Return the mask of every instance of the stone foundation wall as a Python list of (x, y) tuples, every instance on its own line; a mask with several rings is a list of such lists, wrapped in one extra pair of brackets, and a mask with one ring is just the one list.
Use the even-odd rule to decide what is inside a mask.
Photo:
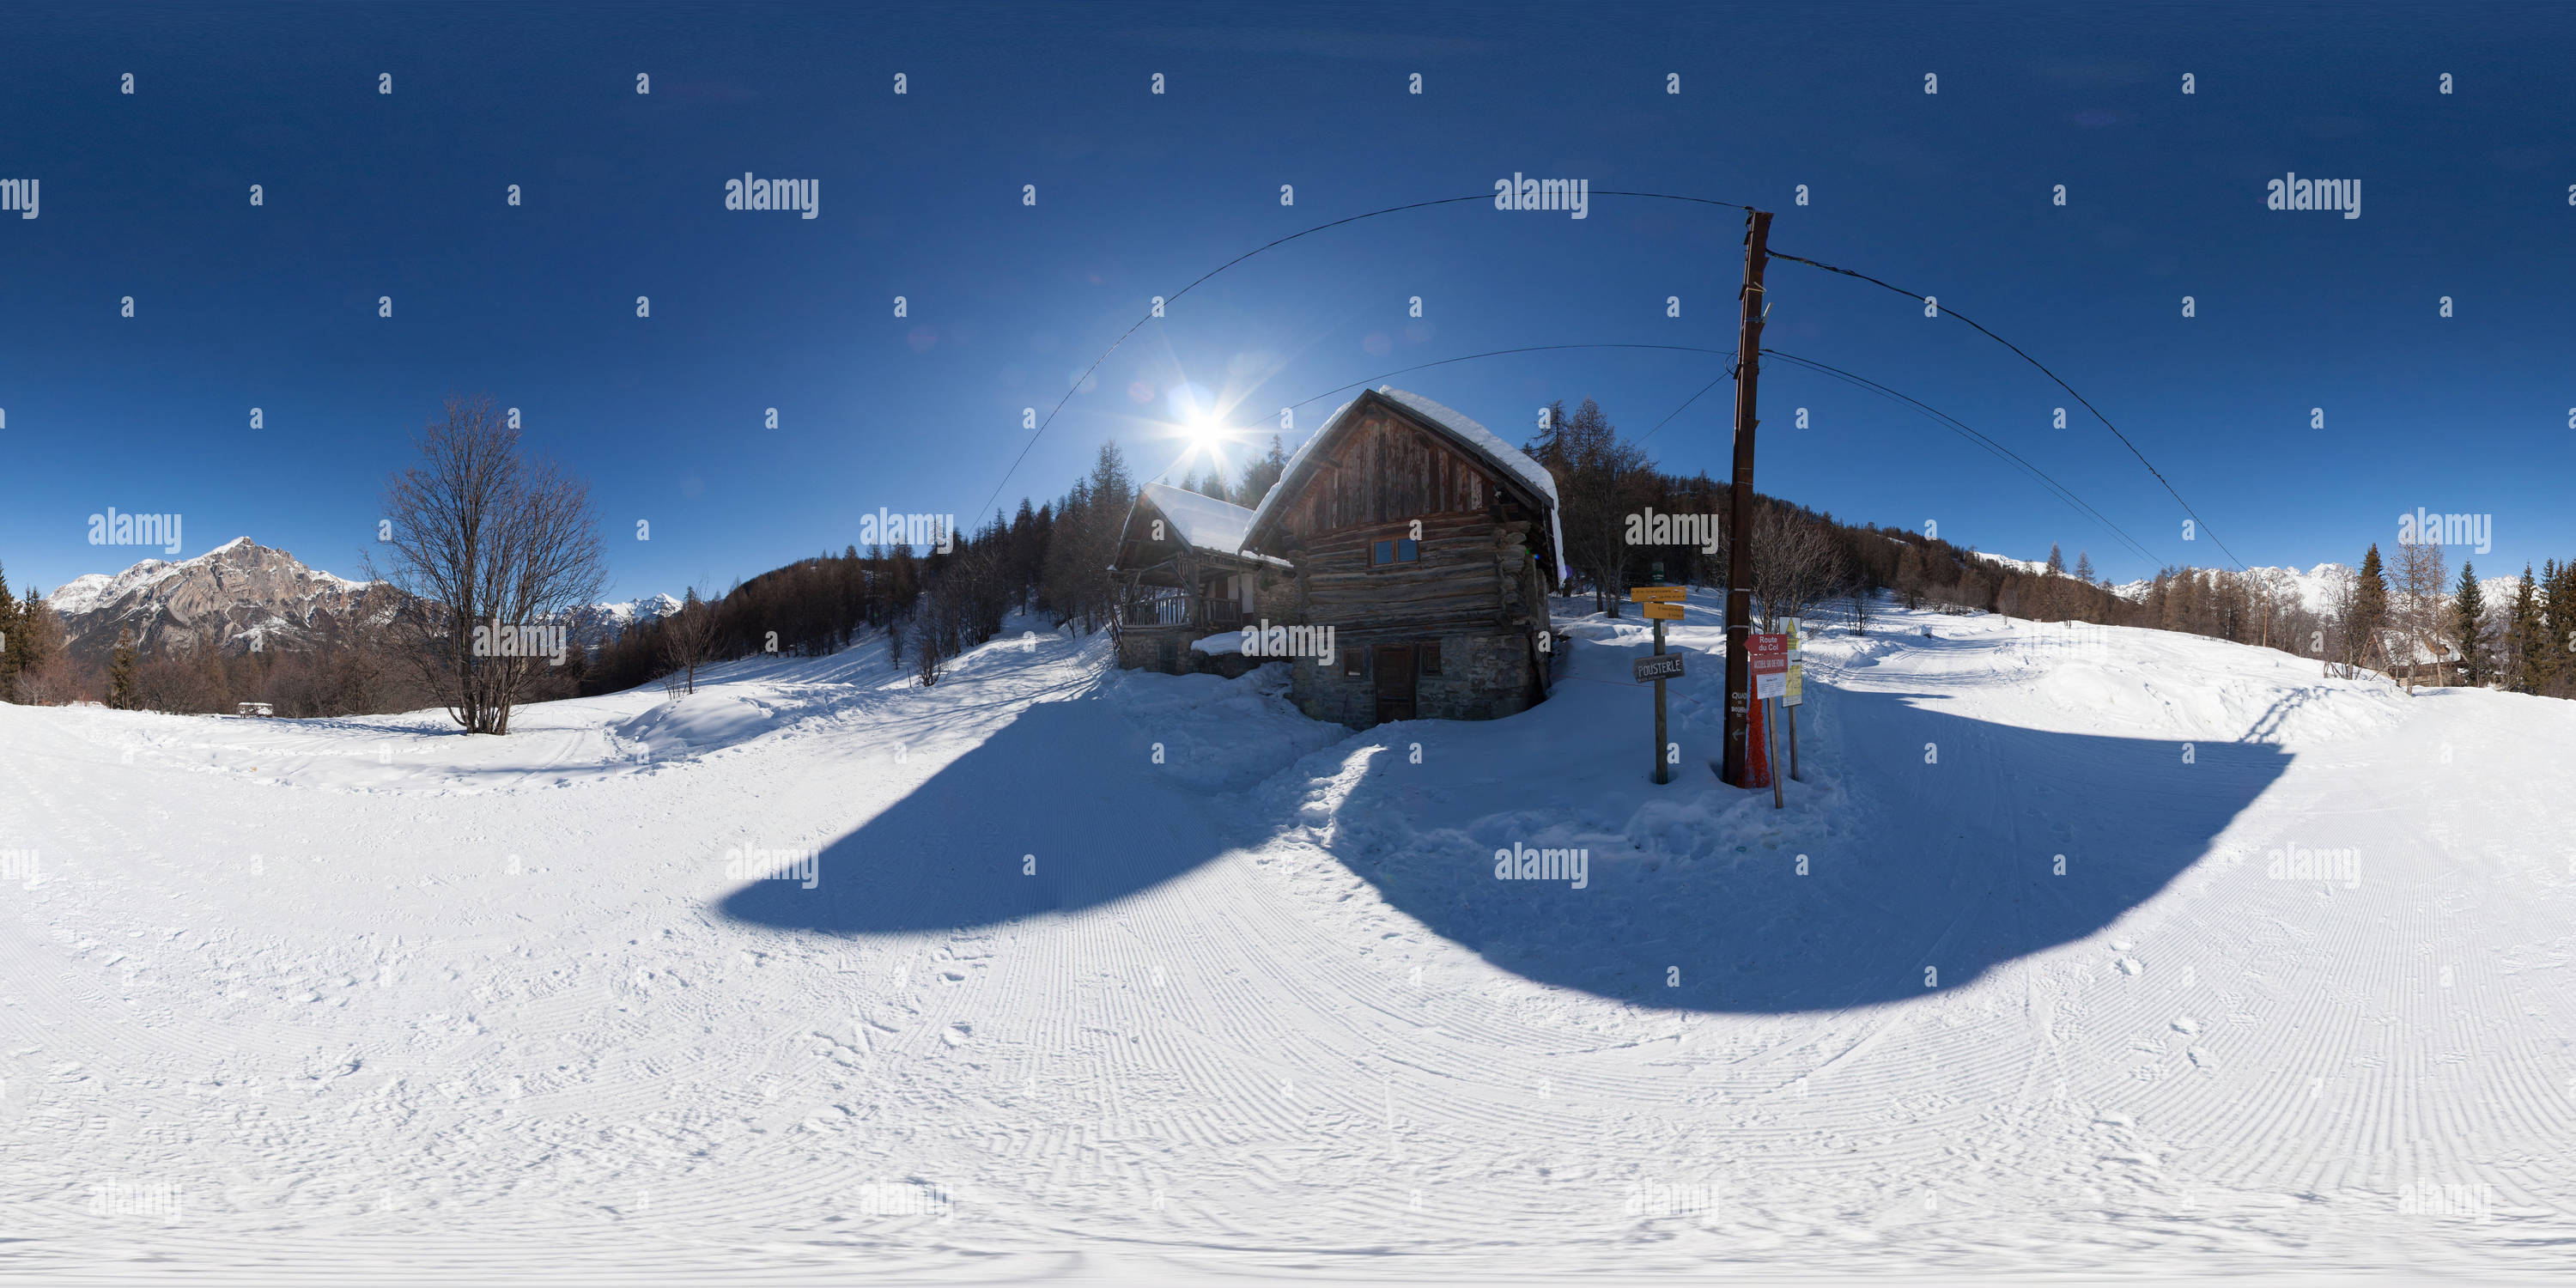
[[(1210, 630), (1129, 627), (1122, 631), (1117, 641), (1116, 662), (1123, 669), (1141, 669), (1173, 674), (1211, 673), (1228, 678), (1240, 677), (1262, 663), (1263, 659), (1236, 654), (1209, 654), (1190, 649), (1192, 640), (1220, 633)], [(1173, 651), (1172, 663), (1165, 666), (1161, 654), (1162, 643), (1169, 640)]]
[[(1510, 716), (1528, 708), (1533, 679), (1526, 637), (1516, 632), (1451, 632), (1416, 640), (1394, 639), (1374, 642), (1416, 644), (1415, 717), (1423, 719), (1480, 720)], [(1346, 677), (1340, 660), (1320, 664), (1311, 658), (1296, 660), (1291, 693), (1307, 716), (1365, 729), (1378, 723), (1375, 643), (1344, 645), (1362, 650), (1362, 675)], [(1419, 644), (1436, 640), (1441, 646), (1442, 674), (1419, 674)]]

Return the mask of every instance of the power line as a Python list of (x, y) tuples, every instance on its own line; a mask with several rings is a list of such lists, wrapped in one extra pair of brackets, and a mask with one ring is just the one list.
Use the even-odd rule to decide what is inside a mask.
[[(1164, 300), (1167, 305), (1219, 273), (1276, 246), (1325, 230), (1367, 218), (1442, 205), (1493, 199), (1497, 194), (1488, 192), (1466, 196), (1422, 201), (1379, 209), (1323, 223), (1273, 240), (1220, 265), (1197, 278)], [(1067, 403), (1127, 338), (1155, 316), (1151, 310), (1125, 330), (1071, 385), (1036, 428), (981, 508), (990, 509), (1010, 478)], [(1628, 196), (1751, 209), (1743, 204), (1674, 194), (1606, 190), (1588, 193), (1594, 196)]]
[[(1165, 299), (1166, 306), (1217, 274), (1247, 259), (1293, 240), (1361, 219), (1410, 210), (1465, 201), (1486, 199), (1492, 194), (1477, 194), (1473, 196), (1430, 200), (1380, 209), (1324, 223), (1275, 239), (1224, 263), (1204, 274)], [(1156, 315), (1150, 309), (1147, 314), (1132, 324), (1076, 379), (1034, 431), (1031, 438), (996, 485), (984, 508), (990, 508), (1020, 464), (1068, 401), (1127, 338)]]
[(2073, 507), (2099, 521), (2152, 567), (2162, 564), (2155, 555), (2089, 503), (2014, 452), (1956, 418), (1890, 387), (1829, 365), (1766, 347), (1763, 353), (1905, 402), (2035, 477)]
[(1386, 378), (1432, 367), (1481, 358), (1539, 351), (1587, 349), (1630, 349), (1671, 351), (1726, 356), (1733, 351), (1683, 346), (1634, 343), (1579, 343), (1518, 347), (1438, 360), (1392, 371), (1335, 387), (1322, 393), (1288, 405), (1291, 409), (1319, 401), (1349, 389), (1371, 385)]
[(1651, 429), (1637, 439), (1636, 443), (1640, 446), (1663, 427), (1717, 384), (1733, 377), (1736, 373), (1736, 366), (1731, 362), (1725, 371), (1699, 390)]
[[(2175, 499), (2196, 524), (2241, 570), (2248, 567), (2228, 549), (2170, 482), (2104, 414), (2051, 370), (2020, 348), (1955, 310), (1943, 309), (1946, 313), (2010, 350), (2048, 377), (2105, 425)], [(1770, 253), (1772, 258), (1788, 260), (1871, 283), (1919, 302), (1931, 298), (1919, 292), (1910, 291), (1866, 274), (1775, 250)]]
[[(1390, 377), (1428, 368), (1484, 358), (1533, 352), (1592, 349), (1623, 349), (1656, 350), (1728, 356), (1733, 352), (1685, 346), (1633, 343), (1574, 343), (1517, 347), (1442, 359), (1394, 370), (1360, 380), (1349, 382), (1287, 405), (1291, 410), (1318, 402), (1350, 389), (1373, 385)], [(1728, 375), (1722, 374), (1674, 411), (1674, 416)], [(1186, 448), (1181, 457), (1176, 457), (1172, 464), (1177, 464), (1189, 454)], [(1169, 473), (1168, 465), (1156, 477)]]

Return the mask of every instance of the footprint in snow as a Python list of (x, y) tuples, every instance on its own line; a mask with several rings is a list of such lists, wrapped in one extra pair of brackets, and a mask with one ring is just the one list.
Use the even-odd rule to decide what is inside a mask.
[(961, 1023), (949, 1026), (942, 1034), (942, 1040), (951, 1047), (964, 1045), (971, 1041), (971, 1026)]
[(2171, 1023), (2171, 1028), (2175, 1031), (2188, 1035), (2195, 1034), (2199, 1031), (2199, 1025), (2196, 1020), (2188, 1016), (2182, 1016), (2174, 1019)]
[(2141, 974), (2143, 970), (2142, 964), (2132, 958), (2123, 957), (2116, 960), (2115, 964), (2123, 973), (2133, 977)]
[(2196, 1067), (2214, 1070), (2216, 1066), (2215, 1058), (2204, 1049), (2195, 1046), (2187, 1049), (2187, 1056)]

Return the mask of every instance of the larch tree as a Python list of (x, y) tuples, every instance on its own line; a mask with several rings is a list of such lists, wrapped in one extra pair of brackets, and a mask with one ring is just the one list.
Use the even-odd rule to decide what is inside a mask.
[(663, 621), (662, 638), (666, 661), (682, 693), (694, 694), (695, 672), (708, 663), (714, 654), (717, 635), (717, 615), (714, 607), (702, 598), (693, 586), (686, 589), (682, 607)]
[(2403, 631), (2408, 649), (2407, 688), (2412, 693), (2421, 663), (2427, 657), (2439, 662), (2449, 630), (2444, 614), (2447, 561), (2443, 545), (2421, 538), (2401, 544), (2391, 605), (2396, 621)]

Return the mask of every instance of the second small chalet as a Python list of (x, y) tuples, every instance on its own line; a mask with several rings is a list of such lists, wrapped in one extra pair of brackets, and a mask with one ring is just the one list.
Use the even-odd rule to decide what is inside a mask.
[[(1246, 621), (1257, 622), (1266, 609), (1275, 616), (1288, 610), (1286, 561), (1242, 552), (1242, 538), (1254, 512), (1202, 494), (1157, 483), (1144, 484), (1122, 531), (1112, 571), (1119, 593), (1113, 628), (1119, 666), (1183, 674), (1202, 669), (1237, 676), (1258, 662), (1229, 649)], [(1213, 638), (1217, 651), (1192, 646)]]

